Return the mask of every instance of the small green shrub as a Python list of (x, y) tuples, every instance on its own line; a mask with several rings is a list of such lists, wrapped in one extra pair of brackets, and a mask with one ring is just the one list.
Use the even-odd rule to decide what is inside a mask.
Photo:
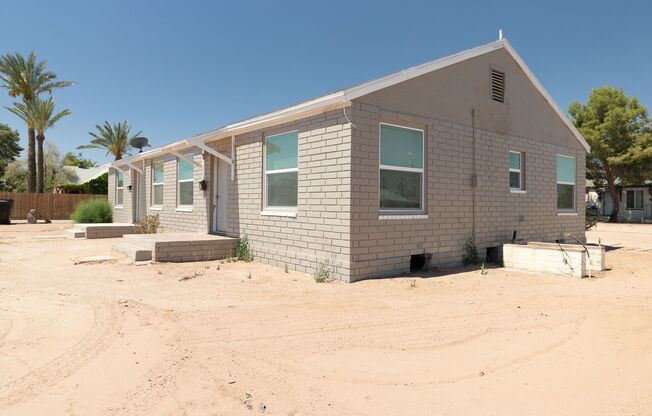
[(236, 255), (237, 259), (242, 261), (249, 262), (253, 260), (253, 257), (251, 253), (250, 246), (248, 238), (245, 234), (239, 241), (236, 250)]
[(157, 233), (158, 229), (160, 225), (160, 218), (158, 213), (154, 215), (147, 215), (142, 219), (137, 228), (139, 233), (146, 234), (150, 234)]
[(76, 207), (70, 218), (78, 223), (112, 223), (112, 210), (109, 201), (105, 199), (93, 199), (95, 200), (81, 201)]
[(319, 264), (313, 276), (316, 283), (325, 283), (331, 280), (330, 274), (331, 270), (330, 264), (328, 260), (325, 261)]
[(465, 253), (463, 259), (463, 265), (475, 265), (480, 264), (481, 260), (478, 249), (473, 238), (469, 237), (466, 241), (464, 248)]

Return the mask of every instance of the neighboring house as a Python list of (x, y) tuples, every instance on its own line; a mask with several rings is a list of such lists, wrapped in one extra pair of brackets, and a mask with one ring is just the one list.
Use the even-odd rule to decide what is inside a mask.
[[(629, 222), (633, 222), (652, 221), (652, 184), (645, 184), (636, 186), (627, 186), (617, 185), (617, 192), (620, 203), (618, 217), (618, 221)], [(613, 201), (609, 192), (601, 189), (598, 193), (601, 203), (600, 208), (602, 215), (607, 216), (611, 215), (613, 208)]]
[(542, 241), (565, 240), (568, 232), (584, 240), (584, 187), (586, 154), (590, 148), (507, 41), (499, 40), (271, 113), (264, 114), (114, 162), (110, 171), (109, 192), (116, 222), (137, 222), (146, 214), (159, 214), (162, 232), (185, 231), (248, 237), (256, 260), (310, 273), (322, 262), (328, 261), (335, 276), (346, 281), (403, 274), (431, 257), (433, 265), (460, 265), (467, 239), (474, 238), (483, 255), (487, 248), (497, 247), (513, 238)]

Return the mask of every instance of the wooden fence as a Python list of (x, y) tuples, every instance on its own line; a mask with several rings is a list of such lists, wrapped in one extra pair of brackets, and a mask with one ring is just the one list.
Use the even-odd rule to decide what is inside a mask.
[(54, 220), (69, 219), (75, 207), (79, 202), (91, 199), (107, 199), (107, 195), (83, 194), (63, 194), (41, 193), (22, 193), (0, 192), (0, 199), (11, 199), (14, 201), (11, 213), (11, 219), (16, 220), (25, 220), (27, 212), (31, 209), (36, 209), (43, 215), (48, 218)]

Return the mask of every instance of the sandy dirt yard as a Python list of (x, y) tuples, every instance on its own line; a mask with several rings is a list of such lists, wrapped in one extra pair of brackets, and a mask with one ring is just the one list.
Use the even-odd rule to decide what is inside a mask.
[[(477, 271), (454, 271), (425, 279), (414, 277), (369, 281), (352, 284), (317, 284), (310, 276), (254, 263), (133, 264), (109, 249), (114, 240), (63, 240), (61, 224), (0, 226), (0, 415), (21, 415), (411, 415), (652, 415), (652, 225), (599, 225), (588, 237), (616, 247), (607, 253), (607, 262), (613, 269), (592, 279), (580, 279), (491, 268), (486, 276)], [(81, 257), (113, 254), (115, 260), (97, 263), (74, 264)]]

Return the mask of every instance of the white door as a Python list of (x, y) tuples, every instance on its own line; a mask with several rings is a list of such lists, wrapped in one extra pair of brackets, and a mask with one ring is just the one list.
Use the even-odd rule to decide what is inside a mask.
[(140, 180), (140, 176), (138, 172), (132, 169), (131, 172), (131, 192), (133, 211), (133, 222), (138, 224), (141, 220), (140, 215)]
[(229, 167), (227, 163), (216, 157), (213, 157), (213, 225), (213, 232), (227, 232), (228, 206), (228, 177)]
[(133, 223), (139, 223), (143, 218), (146, 204), (145, 197), (145, 179), (144, 175), (132, 169), (131, 171), (132, 185), (132, 190), (131, 194), (132, 198), (133, 214)]

